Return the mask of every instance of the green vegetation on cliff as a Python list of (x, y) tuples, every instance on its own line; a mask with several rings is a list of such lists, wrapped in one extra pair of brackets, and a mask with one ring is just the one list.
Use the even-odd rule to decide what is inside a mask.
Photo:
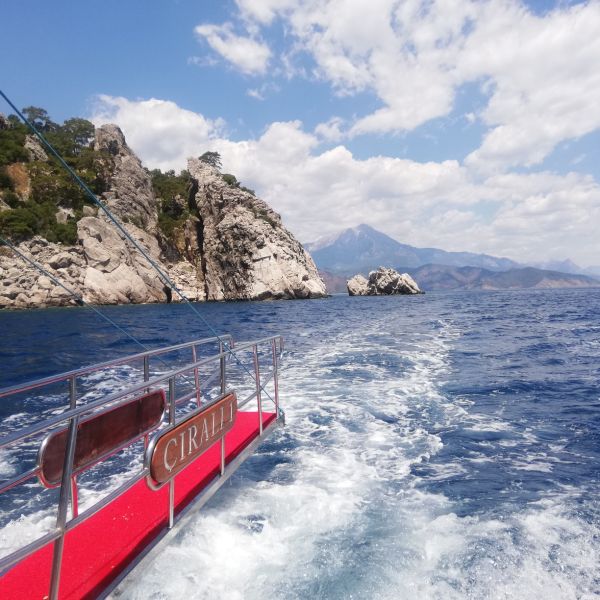
[(176, 229), (182, 226), (190, 215), (189, 206), (189, 198), (192, 182), (189, 172), (184, 169), (178, 176), (173, 169), (163, 173), (158, 169), (150, 171), (154, 192), (159, 202), (158, 225), (167, 239), (171, 239)]
[(11, 115), (8, 119), (9, 126), (5, 129), (0, 129), (0, 190), (5, 182), (4, 166), (17, 162), (24, 162), (28, 160), (28, 154), (24, 146), (28, 129), (15, 118)]
[[(77, 243), (77, 223), (83, 215), (84, 207), (93, 203), (62, 166), (52, 157), (48, 157), (42, 144), (14, 114), (5, 118), (0, 115), (0, 234), (18, 242), (40, 235), (50, 241), (71, 244)], [(91, 122), (80, 118), (70, 118), (59, 124), (53, 121), (47, 111), (39, 107), (30, 106), (23, 109), (23, 114), (45, 137), (75, 172), (98, 197), (107, 191), (114, 166), (113, 157), (106, 151), (99, 151), (94, 148), (95, 127)], [(178, 174), (171, 170), (165, 172), (155, 169), (150, 172), (154, 193), (158, 201), (158, 225), (166, 240), (172, 240), (191, 215), (190, 198), (193, 180), (185, 169)], [(217, 168), (221, 168), (221, 156), (216, 152), (206, 152), (199, 158)], [(223, 178), (229, 185), (254, 194), (253, 190), (243, 187), (234, 175), (223, 174)]]
[[(0, 233), (18, 242), (39, 234), (50, 241), (71, 244), (76, 243), (76, 222), (82, 215), (84, 205), (90, 202), (85, 194), (65, 170), (52, 159), (48, 159), (40, 143), (15, 116), (11, 114), (5, 122), (6, 127), (0, 130), (0, 198), (5, 206), (0, 215)], [(61, 125), (54, 123), (43, 108), (27, 107), (22, 112), (37, 127), (77, 173), (96, 194), (104, 190), (103, 166), (106, 162), (106, 156), (93, 150), (94, 125), (83, 119), (68, 119)]]

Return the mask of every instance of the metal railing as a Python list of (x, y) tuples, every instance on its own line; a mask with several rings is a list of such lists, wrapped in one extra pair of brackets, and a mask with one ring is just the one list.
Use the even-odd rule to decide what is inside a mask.
[[(63, 548), (66, 533), (99, 511), (148, 475), (148, 467), (144, 465), (140, 471), (131, 476), (114, 490), (79, 513), (77, 476), (73, 472), (78, 427), (85, 416), (93, 415), (108, 407), (115, 408), (129, 403), (134, 395), (156, 389), (167, 389), (167, 418), (157, 431), (176, 422), (176, 411), (193, 400), (199, 408), (214, 386), (222, 394), (228, 389), (228, 364), (234, 343), (231, 335), (205, 338), (116, 359), (0, 390), (0, 398), (6, 398), (34, 390), (42, 390), (50, 385), (63, 384), (68, 386), (64, 400), (68, 407), (60, 414), (54, 415), (0, 437), (0, 450), (12, 447), (42, 434), (47, 434), (67, 425), (68, 431), (58, 500), (56, 524), (53, 530), (0, 559), (0, 574), (50, 542), (54, 542), (50, 590), (50, 599), (58, 598)], [(243, 377), (251, 371), (255, 382), (252, 391), (237, 403), (241, 409), (256, 398), (259, 436), (263, 435), (263, 394), (273, 403), (276, 420), (283, 416), (279, 406), (278, 374), (280, 357), (283, 351), (283, 338), (278, 335), (235, 345), (236, 361), (233, 366), (241, 365), (240, 356), (251, 352), (253, 368), (238, 374)], [(141, 365), (141, 380), (99, 399), (81, 405), (82, 398), (78, 396), (78, 379), (113, 367), (136, 364)], [(191, 354), (191, 362), (151, 377), (151, 359), (188, 348)], [(0, 484), (0, 501), (4, 493), (40, 475), (39, 460), (34, 467)], [(118, 452), (141, 441), (139, 436), (116, 448), (109, 456), (105, 456), (98, 462), (103, 462)], [(260, 355), (269, 357), (272, 366), (266, 376), (261, 377)], [(219, 350), (205, 357), (199, 357), (198, 348), (213, 343)], [(169, 527), (174, 524), (174, 493), (172, 484), (169, 496)], [(178, 378), (191, 385), (193, 389), (178, 396), (176, 390)], [(210, 367), (218, 363), (212, 372), (203, 380), (200, 375), (201, 369)], [(266, 386), (273, 380), (273, 397), (266, 390)], [(224, 470), (224, 449), (222, 444), (221, 476)], [(144, 436), (144, 449), (148, 444), (148, 433)]]

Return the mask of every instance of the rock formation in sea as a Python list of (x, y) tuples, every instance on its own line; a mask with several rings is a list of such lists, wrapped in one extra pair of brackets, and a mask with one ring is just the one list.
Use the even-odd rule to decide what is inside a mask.
[(402, 274), (390, 268), (380, 267), (379, 269), (370, 272), (368, 280), (361, 274), (356, 275), (347, 281), (347, 288), (350, 296), (367, 295), (419, 294), (423, 293), (412, 277), (406, 273)]
[[(190, 300), (232, 300), (313, 298), (326, 296), (326, 289), (310, 256), (282, 223), (279, 215), (250, 192), (228, 183), (217, 169), (196, 159), (190, 159), (191, 188), (189, 198), (178, 198), (186, 207), (187, 219), (167, 237), (158, 226), (158, 200), (153, 189), (151, 176), (128, 146), (120, 129), (113, 124), (96, 128), (94, 148), (102, 160), (100, 165), (107, 185), (100, 198), (136, 241)], [(175, 302), (179, 297), (168, 289), (146, 258), (125, 239), (102, 211), (86, 204), (76, 224), (76, 244), (54, 243), (39, 235), (21, 242), (17, 248), (40, 264), (54, 277), (89, 303), (99, 304), (143, 303), (166, 301), (170, 295)], [(33, 267), (24, 263), (6, 247), (0, 247), (0, 307), (19, 308), (69, 305), (77, 303), (67, 292)], [(73, 219), (73, 210), (57, 207), (56, 220)], [(39, 151), (33, 160), (44, 160)]]

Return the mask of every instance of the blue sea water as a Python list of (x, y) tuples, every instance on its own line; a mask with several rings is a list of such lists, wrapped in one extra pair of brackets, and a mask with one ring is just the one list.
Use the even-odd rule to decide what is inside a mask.
[[(197, 305), (213, 328), (244, 340), (281, 332), (287, 340), (279, 387), (288, 425), (271, 436), (185, 530), (156, 558), (142, 566), (117, 594), (124, 598), (436, 598), (545, 598), (592, 599), (600, 595), (600, 290), (537, 290), (533, 291), (433, 293), (414, 297), (335, 297), (310, 301)], [(79, 308), (0, 313), (1, 387), (139, 350), (135, 345), (88, 310)], [(210, 331), (185, 305), (105, 307), (103, 311), (146, 345), (157, 346), (210, 335)], [(5, 425), (23, 408), (5, 403), (0, 406)]]

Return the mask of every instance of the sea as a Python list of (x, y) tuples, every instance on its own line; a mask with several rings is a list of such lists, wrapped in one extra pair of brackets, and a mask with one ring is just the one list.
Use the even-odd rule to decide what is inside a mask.
[[(114, 597), (139, 600), (202, 599), (589, 599), (600, 598), (600, 289), (433, 292), (420, 296), (354, 297), (339, 295), (320, 300), (195, 304), (201, 318), (185, 304), (103, 307), (102, 311), (131, 335), (151, 348), (210, 335), (212, 330), (232, 333), (237, 341), (281, 333), (286, 339), (280, 374), (280, 395), (287, 425), (275, 431), (182, 531), (157, 555), (150, 558), (114, 593)], [(138, 351), (133, 341), (85, 307), (0, 313), (1, 387)], [(4, 428), (24, 417), (23, 407), (6, 403), (1, 406)], [(0, 529), (0, 546), (10, 546), (12, 536), (21, 535), (12, 520), (5, 518)], [(28, 528), (44, 522), (44, 506), (29, 503)], [(0, 475), (9, 476), (16, 457), (4, 456)]]

